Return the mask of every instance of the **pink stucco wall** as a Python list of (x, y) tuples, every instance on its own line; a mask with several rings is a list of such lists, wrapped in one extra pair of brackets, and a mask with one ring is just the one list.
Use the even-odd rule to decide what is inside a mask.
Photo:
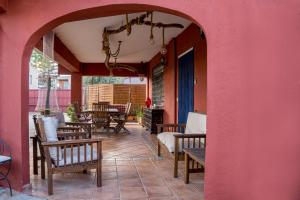
[(140, 5), (110, 6), (75, 12), (84, 9), (112, 4), (129, 4), (138, 2), (131, 0), (75, 1), (43, 0), (21, 0), (17, 1), (9, 1), (8, 11), (0, 16), (0, 137), (7, 141), (13, 148), (14, 163), (11, 177), (14, 188), (21, 190), (23, 186), (29, 183), (27, 106), (28, 102), (28, 59), (31, 49), (42, 35), (50, 29), (66, 20), (100, 16), (114, 14), (127, 10), (161, 9), (167, 8), (177, 13), (185, 13), (193, 19), (204, 28), (207, 39), (207, 103), (208, 131), (205, 180), (205, 199), (210, 200), (266, 200), (299, 199), (300, 167), (299, 151), (300, 143), (300, 81), (299, 77), (300, 71), (300, 29), (299, 0), (289, 0), (281, 1), (275, 0), (261, 1), (251, 0), (245, 1), (233, 0), (229, 1), (195, 0), (186, 1), (174, 0), (156, 0), (150, 1), (140, 0), (139, 3), (150, 4), (157, 7), (150, 7)]

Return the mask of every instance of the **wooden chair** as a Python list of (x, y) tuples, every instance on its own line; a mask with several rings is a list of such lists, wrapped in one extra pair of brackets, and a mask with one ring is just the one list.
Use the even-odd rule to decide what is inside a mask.
[(110, 105), (110, 102), (108, 102), (102, 101), (104, 102), (93, 103), (92, 106), (92, 110), (95, 111), (101, 111), (102, 106), (105, 105)]
[(109, 106), (109, 104), (105, 103), (96, 103), (94, 109), (96, 110), (93, 110), (92, 115), (92, 122), (95, 128), (109, 128), (110, 124)]
[[(41, 171), (41, 178), (45, 180), (45, 157), (42, 145), (42, 139), (37, 120), (37, 115), (33, 115), (33, 120), (35, 128), (36, 133), (34, 136), (30, 137), (32, 139), (33, 147), (33, 174), (38, 175), (38, 161), (40, 161)], [(88, 138), (91, 138), (91, 123), (77, 122), (65, 122), (65, 126), (61, 126), (57, 128), (57, 130), (60, 134), (64, 134), (61, 132), (68, 132), (66, 133), (75, 132), (82, 132), (87, 133)]]
[[(161, 148), (163, 144), (174, 158), (174, 177), (178, 177), (178, 162), (184, 160), (184, 155), (183, 148), (205, 148), (206, 144), (206, 115), (198, 113), (190, 112), (187, 120), (187, 124), (157, 124), (158, 135), (157, 136), (158, 141), (157, 145), (157, 152), (158, 156), (161, 156)], [(204, 166), (197, 164), (192, 163), (192, 168), (191, 166), (190, 172), (204, 172)]]
[(91, 121), (91, 119), (88, 113), (82, 112), (82, 109), (80, 105), (79, 106), (79, 102), (75, 101), (76, 102), (73, 102), (74, 109), (78, 120), (80, 122), (87, 122)]
[[(53, 141), (51, 142), (47, 141), (43, 120), (40, 118), (37, 119), (38, 127), (41, 137), (42, 146), (45, 158), (47, 164), (48, 176), (48, 194), (51, 195), (53, 194), (53, 174), (60, 173), (77, 172), (81, 172), (90, 169), (96, 169), (97, 181), (97, 186), (100, 187), (102, 183), (101, 180), (102, 143), (102, 139), (85, 139), (89, 137), (89, 133), (79, 132), (58, 132), (57, 136), (61, 141)], [(94, 150), (94, 146), (96, 146), (96, 151)]]
[(113, 119), (117, 124), (115, 128), (115, 132), (118, 133), (123, 129), (126, 133), (130, 133), (131, 132), (127, 129), (126, 129), (125, 125), (127, 121), (129, 113), (130, 113), (131, 104), (133, 103), (129, 102), (126, 104), (125, 111), (125, 112), (114, 118)]
[[(30, 137), (32, 139), (33, 147), (33, 174), (37, 175), (38, 173), (38, 161), (40, 161), (41, 165), (41, 178), (44, 179), (45, 179), (45, 158), (42, 145), (42, 141), (40, 131), (38, 127), (37, 119), (37, 115), (33, 115), (33, 120), (35, 128), (36, 133), (34, 136)], [(39, 156), (38, 153), (38, 148), (39, 150)]]

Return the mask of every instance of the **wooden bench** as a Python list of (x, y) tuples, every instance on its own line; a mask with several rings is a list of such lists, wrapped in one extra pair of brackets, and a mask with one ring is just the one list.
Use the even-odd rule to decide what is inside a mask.
[(201, 148), (185, 148), (183, 150), (185, 154), (185, 171), (184, 175), (185, 179), (185, 183), (188, 184), (189, 182), (189, 173), (193, 173), (194, 172), (191, 168), (190, 170), (190, 164), (194, 165), (194, 162), (203, 166), (205, 165), (205, 149)]

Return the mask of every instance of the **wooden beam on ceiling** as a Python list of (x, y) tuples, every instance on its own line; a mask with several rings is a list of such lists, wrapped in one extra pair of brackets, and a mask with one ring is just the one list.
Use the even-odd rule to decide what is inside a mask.
[[(105, 63), (81, 63), (81, 72), (83, 76), (110, 76), (110, 71), (106, 68)], [(148, 63), (121, 63), (123, 64), (127, 64), (133, 67), (137, 70), (137, 73), (132, 72), (128, 70), (122, 69), (114, 69), (113, 72), (113, 76), (125, 76), (129, 77), (146, 76), (147, 74), (147, 69)]]
[[(63, 71), (76, 72), (80, 72), (80, 63), (79, 61), (73, 54), (64, 44), (57, 36), (55, 36), (54, 43), (54, 60), (59, 63), (59, 68), (63, 67), (67, 70), (60, 70), (58, 71)], [(42, 39), (34, 46), (41, 51), (43, 51), (43, 43)]]
[(54, 43), (54, 48), (55, 52), (54, 55), (54, 59), (60, 64), (65, 67), (68, 71), (73, 72), (80, 72), (80, 63), (79, 61), (73, 54), (65, 45), (57, 36), (55, 36)]

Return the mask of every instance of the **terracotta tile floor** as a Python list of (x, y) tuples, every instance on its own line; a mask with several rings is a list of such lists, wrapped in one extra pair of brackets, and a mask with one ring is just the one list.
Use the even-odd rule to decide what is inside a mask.
[[(155, 135), (151, 135), (140, 126), (136, 124), (126, 125), (131, 132), (130, 135), (119, 134), (108, 137), (103, 144), (103, 186), (98, 188), (95, 182), (95, 171), (91, 171), (87, 174), (77, 173), (70, 173), (54, 175), (54, 195), (50, 196), (47, 195), (47, 181), (41, 179), (39, 175), (31, 175), (32, 190), (28, 191), (29, 195), (50, 199), (76, 199), (123, 200), (130, 199), (143, 200), (169, 200), (178, 199), (199, 200), (204, 199), (203, 194), (203, 174), (191, 174), (191, 184), (184, 184), (183, 177), (183, 163), (180, 163), (180, 169), (179, 178), (173, 178), (173, 162), (166, 152), (163, 152), (163, 159), (155, 157), (155, 149), (156, 139)], [(29, 131), (33, 134), (34, 128)]]

